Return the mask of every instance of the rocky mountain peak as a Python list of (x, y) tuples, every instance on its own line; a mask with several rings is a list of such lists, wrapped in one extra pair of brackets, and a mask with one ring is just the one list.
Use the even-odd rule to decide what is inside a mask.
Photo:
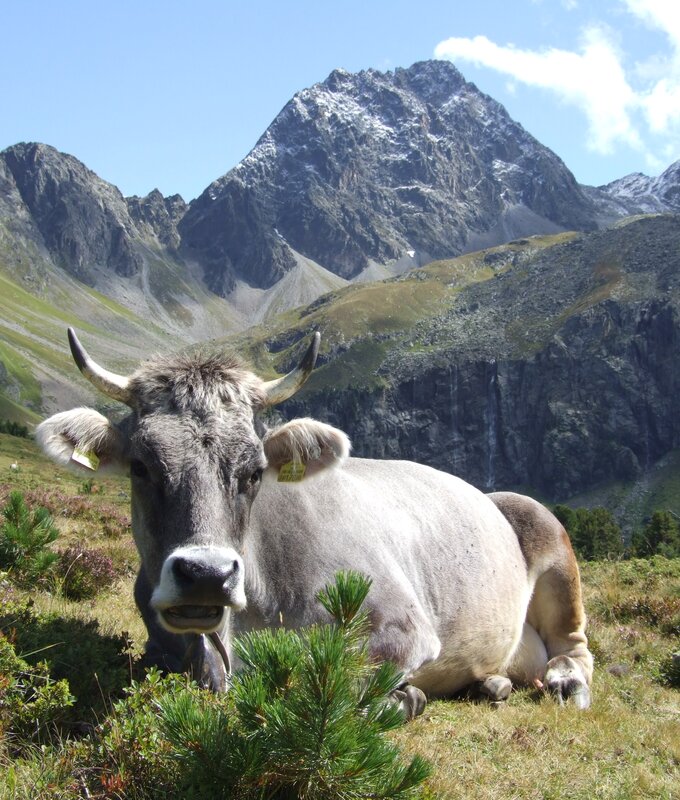
[[(0, 157), (7, 183), (7, 194), (19, 199), (25, 210), (19, 215), (31, 222), (33, 238), (43, 244), (55, 261), (84, 282), (93, 284), (93, 268), (104, 267), (124, 276), (135, 274), (140, 268), (140, 259), (134, 248), (134, 231), (123, 196), (116, 187), (104, 181), (74, 157), (60, 152), (51, 146), (35, 143), (22, 143), (3, 150)], [(9, 216), (17, 213), (12, 207), (5, 212)]]
[(670, 211), (680, 211), (680, 159), (672, 164), (659, 177), (650, 177), (640, 172), (632, 173), (603, 186), (589, 190), (606, 222), (607, 216), (612, 217), (624, 215), (655, 213), (662, 213)]
[(294, 265), (296, 252), (345, 278), (355, 278), (373, 264), (410, 266), (532, 233), (591, 228), (591, 203), (561, 161), (514, 122), (500, 105), (468, 83), (451, 63), (431, 60), (391, 72), (368, 70), (353, 74), (337, 69), (324, 81), (300, 92), (286, 105), (250, 153), (236, 168), (214, 183), (190, 207), (180, 225), (183, 241), (205, 265), (212, 289), (227, 291), (239, 278), (260, 287), (268, 287)]
[(177, 226), (188, 207), (186, 203), (180, 195), (176, 194), (167, 198), (157, 189), (155, 189), (143, 198), (136, 196), (125, 198), (129, 213), (138, 229), (144, 233), (147, 239), (156, 240), (159, 245), (164, 246), (174, 251), (178, 250), (180, 243), (180, 237)]

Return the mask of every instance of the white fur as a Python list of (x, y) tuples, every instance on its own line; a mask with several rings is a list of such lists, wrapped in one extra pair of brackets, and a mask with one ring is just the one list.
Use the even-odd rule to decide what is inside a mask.
[(121, 452), (121, 442), (119, 433), (106, 417), (93, 409), (87, 408), (78, 408), (56, 414), (41, 423), (36, 430), (36, 440), (45, 453), (52, 459), (61, 465), (70, 466), (80, 471), (86, 469), (72, 461), (73, 452), (77, 448), (85, 452), (94, 452), (100, 461), (102, 467), (119, 465)]
[(285, 463), (296, 461), (306, 466), (306, 476), (310, 476), (330, 467), (340, 466), (349, 456), (351, 445), (349, 438), (343, 431), (310, 418), (303, 418), (293, 420), (268, 433), (263, 440), (265, 452), (270, 468), (278, 469)]

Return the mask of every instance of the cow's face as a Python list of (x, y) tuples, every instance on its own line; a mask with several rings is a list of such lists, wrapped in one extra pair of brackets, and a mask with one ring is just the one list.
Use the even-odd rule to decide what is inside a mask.
[(73, 463), (74, 450), (95, 454), (102, 465), (130, 470), (133, 532), (147, 580), (152, 589), (151, 604), (163, 626), (173, 632), (208, 632), (221, 628), (226, 608), (242, 609), (246, 603), (243, 562), (251, 507), (259, 489), (263, 471), (291, 461), (306, 463), (309, 474), (344, 459), (350, 449), (346, 436), (339, 431), (312, 420), (296, 420), (272, 431), (256, 430), (255, 413), (266, 401), (266, 384), (234, 364), (191, 357), (151, 361), (134, 373), (125, 385), (125, 400), (134, 410), (117, 426), (94, 410), (80, 409), (55, 415), (40, 425), (36, 434), (44, 450), (60, 463)]
[(129, 439), (127, 456), (131, 481), (133, 531), (147, 577), (154, 588), (151, 603), (165, 627), (175, 631), (213, 629), (222, 622), (224, 607), (242, 608), (246, 602), (243, 585), (244, 569), (242, 554), (252, 503), (258, 491), (266, 460), (261, 440), (256, 436), (252, 422), (248, 424), (239, 410), (208, 415), (201, 420), (183, 415), (155, 413), (138, 420)]

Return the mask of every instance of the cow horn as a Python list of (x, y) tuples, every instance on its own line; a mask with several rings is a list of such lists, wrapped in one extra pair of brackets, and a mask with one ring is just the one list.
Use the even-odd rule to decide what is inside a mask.
[(129, 387), (129, 379), (111, 372), (101, 367), (93, 361), (78, 339), (73, 328), (68, 327), (68, 336), (71, 352), (75, 362), (81, 372), (96, 388), (109, 397), (131, 406), (131, 393)]
[(318, 355), (320, 340), (320, 333), (316, 331), (306, 352), (299, 365), (293, 370), (283, 377), (264, 383), (264, 390), (266, 394), (266, 405), (275, 405), (280, 403), (294, 395), (306, 381), (314, 367)]

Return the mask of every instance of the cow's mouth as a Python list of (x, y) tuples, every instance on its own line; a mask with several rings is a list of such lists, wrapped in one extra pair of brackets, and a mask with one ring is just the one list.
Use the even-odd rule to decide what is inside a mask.
[(221, 623), (224, 613), (224, 606), (212, 605), (179, 605), (163, 609), (161, 613), (167, 625), (172, 628), (190, 631), (207, 632), (215, 630)]

